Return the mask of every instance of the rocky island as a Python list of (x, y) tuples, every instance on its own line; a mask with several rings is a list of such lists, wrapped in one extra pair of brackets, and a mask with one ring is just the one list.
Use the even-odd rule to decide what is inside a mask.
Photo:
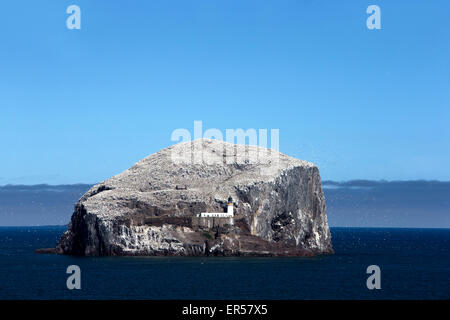
[[(314, 164), (287, 156), (274, 150), (253, 146), (231, 144), (216, 140), (201, 139), (177, 144), (144, 158), (127, 170), (94, 186), (77, 202), (68, 228), (53, 251), (60, 254), (89, 256), (158, 255), (195, 256), (203, 255), (246, 256), (306, 256), (333, 253), (319, 171)], [(212, 217), (201, 213), (216, 212), (226, 212), (228, 204), (234, 207), (231, 218)], [(174, 161), (174, 155), (188, 155), (188, 161)], [(243, 162), (238, 155), (246, 155)]]

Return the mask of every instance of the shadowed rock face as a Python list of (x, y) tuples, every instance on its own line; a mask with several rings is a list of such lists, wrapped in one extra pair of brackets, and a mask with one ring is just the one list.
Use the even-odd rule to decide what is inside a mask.
[[(310, 255), (333, 252), (318, 168), (311, 163), (289, 157), (276, 151), (253, 146), (235, 145), (215, 140), (201, 139), (191, 142), (181, 143), (155, 153), (137, 163), (129, 169), (91, 188), (77, 203), (67, 231), (62, 236), (56, 248), (56, 253), (80, 255)], [(192, 224), (192, 217), (201, 212), (224, 212), (229, 195), (233, 198), (235, 207), (234, 225), (211, 229), (202, 228)]]

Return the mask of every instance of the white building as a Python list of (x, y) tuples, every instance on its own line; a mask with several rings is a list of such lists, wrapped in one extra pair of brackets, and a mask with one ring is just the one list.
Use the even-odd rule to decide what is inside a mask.
[(228, 199), (227, 210), (227, 212), (213, 213), (215, 212), (203, 212), (199, 214), (197, 214), (197, 217), (223, 217), (225, 218), (234, 217), (233, 202), (232, 198), (230, 196)]

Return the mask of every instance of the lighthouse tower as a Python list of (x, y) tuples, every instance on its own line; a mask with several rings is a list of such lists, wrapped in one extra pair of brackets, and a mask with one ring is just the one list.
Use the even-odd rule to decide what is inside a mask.
[(233, 201), (232, 197), (229, 197), (228, 199), (227, 210), (227, 214), (232, 217), (234, 216), (233, 209)]

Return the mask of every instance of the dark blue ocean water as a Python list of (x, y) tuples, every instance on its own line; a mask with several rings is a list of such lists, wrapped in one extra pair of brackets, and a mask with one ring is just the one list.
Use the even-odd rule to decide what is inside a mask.
[[(0, 299), (450, 299), (450, 229), (388, 229), (332, 228), (333, 245), (337, 254), (312, 258), (236, 258), (210, 257), (206, 258), (182, 257), (124, 257), (86, 258), (52, 255), (41, 255), (33, 253), (36, 248), (53, 247), (66, 227), (0, 227)], [(81, 266), (81, 290), (67, 290), (66, 285), (66, 267), (73, 264)], [(366, 267), (373, 264), (381, 267), (381, 290), (367, 290), (366, 285)]]

